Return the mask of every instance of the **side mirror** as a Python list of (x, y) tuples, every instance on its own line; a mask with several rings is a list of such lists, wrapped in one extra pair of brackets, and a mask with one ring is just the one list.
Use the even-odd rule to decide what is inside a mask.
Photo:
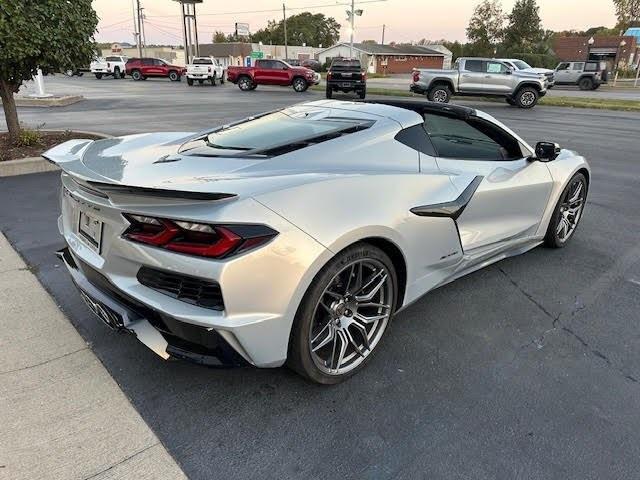
[(505, 74), (509, 75), (513, 74), (513, 70), (511, 69), (507, 69), (505, 73)]
[(548, 162), (554, 160), (558, 157), (561, 152), (561, 148), (557, 143), (551, 142), (539, 142), (536, 144), (535, 151), (536, 159), (543, 162)]

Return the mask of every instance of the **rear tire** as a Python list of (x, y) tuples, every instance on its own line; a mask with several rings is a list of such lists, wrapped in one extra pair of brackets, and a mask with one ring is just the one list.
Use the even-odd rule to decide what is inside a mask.
[(237, 83), (240, 90), (245, 91), (249, 91), (254, 89), (253, 86), (253, 82), (249, 76), (244, 75), (239, 78)]
[(115, 67), (113, 73), (113, 75), (114, 79), (118, 79), (122, 78), (121, 76), (119, 67)]
[[(562, 248), (573, 236), (578, 226), (584, 210), (588, 192), (588, 184), (585, 176), (581, 173), (577, 173), (571, 179), (563, 191), (560, 197), (550, 220), (544, 241), (545, 245), (550, 248)], [(583, 189), (576, 194), (578, 188)], [(569, 213), (575, 210), (575, 213)], [(575, 201), (572, 197), (576, 197)]]
[(225, 83), (225, 81), (226, 71), (223, 71), (220, 78), (220, 83), (221, 85)]
[(590, 78), (587, 77), (580, 79), (578, 83), (579, 89), (584, 91), (591, 90), (593, 89), (594, 83), (592, 79)]
[(216, 86), (217, 76), (215, 72), (214, 73), (210, 81), (211, 81), (212, 86)]
[(328, 99), (332, 99), (333, 93), (333, 89), (328, 86), (326, 88), (326, 98)]
[(441, 85), (436, 85), (430, 88), (427, 94), (428, 100), (438, 103), (449, 103), (451, 96), (451, 92), (450, 88), (446, 85), (440, 84)]
[(539, 92), (534, 88), (525, 86), (518, 91), (515, 96), (515, 100), (516, 104), (519, 108), (525, 109), (529, 109), (534, 107), (537, 103), (539, 98)]
[[(295, 316), (290, 339), (287, 365), (301, 375), (318, 384), (335, 384), (340, 383), (364, 368), (380, 344), (391, 322), (398, 296), (398, 284), (396, 271), (388, 255), (377, 247), (366, 243), (358, 243), (344, 250), (331, 259), (316, 276), (306, 292)], [(335, 349), (340, 342), (340, 350)], [(325, 339), (325, 331), (329, 339)]]
[(133, 80), (135, 81), (139, 81), (144, 79), (144, 78), (139, 70), (133, 70), (131, 74)]
[(361, 90), (358, 91), (358, 95), (360, 99), (365, 99), (366, 95), (366, 87)]

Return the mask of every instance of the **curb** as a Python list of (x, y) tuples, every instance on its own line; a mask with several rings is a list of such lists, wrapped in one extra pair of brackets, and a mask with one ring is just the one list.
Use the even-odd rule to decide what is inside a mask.
[[(46, 172), (58, 170), (60, 168), (41, 157), (29, 157), (21, 159), (0, 162), (0, 178), (29, 174)], [(112, 136), (100, 133), (87, 131), (79, 131), (73, 130), (74, 133), (82, 135), (89, 135), (104, 138), (112, 138)], [(63, 132), (66, 130), (48, 130), (45, 132)]]
[(70, 96), (65, 96), (45, 98), (15, 97), (15, 102), (17, 107), (62, 107), (77, 103), (85, 99), (84, 97), (79, 95), (68, 95)]

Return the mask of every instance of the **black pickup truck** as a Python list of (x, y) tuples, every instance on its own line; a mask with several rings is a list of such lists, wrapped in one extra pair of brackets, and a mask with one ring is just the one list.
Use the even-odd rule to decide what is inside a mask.
[(366, 73), (362, 68), (360, 61), (356, 59), (335, 58), (332, 63), (327, 73), (326, 82), (326, 98), (331, 99), (334, 91), (340, 91), (346, 93), (353, 91), (357, 93), (362, 100), (366, 95)]

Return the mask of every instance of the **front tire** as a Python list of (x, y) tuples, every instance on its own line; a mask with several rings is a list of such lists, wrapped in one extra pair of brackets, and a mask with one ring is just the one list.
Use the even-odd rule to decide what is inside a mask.
[(308, 84), (306, 80), (302, 78), (299, 77), (294, 79), (292, 85), (295, 92), (301, 93), (307, 90), (308, 88)]
[(515, 99), (516, 105), (520, 108), (524, 109), (528, 109), (532, 108), (537, 104), (539, 97), (539, 93), (535, 88), (531, 87), (522, 87), (516, 94)]
[(444, 85), (437, 85), (428, 90), (427, 96), (428, 100), (438, 103), (449, 103), (451, 96), (451, 91), (448, 86)]
[(176, 82), (180, 80), (180, 76), (179, 76), (178, 72), (174, 71), (170, 71), (169, 74), (169, 78), (172, 82)]
[(358, 243), (340, 252), (319, 272), (307, 291), (297, 311), (292, 330), (287, 363), (294, 370), (311, 381), (322, 384), (334, 384), (342, 382), (362, 369), (369, 360), (386, 332), (396, 307), (398, 282), (394, 266), (388, 255), (378, 248), (366, 243)]
[(571, 179), (562, 193), (550, 220), (544, 241), (546, 246), (552, 248), (563, 248), (573, 235), (577, 228), (583, 212), (586, 201), (588, 190), (588, 184), (585, 176), (581, 173), (577, 173)]
[(95, 75), (96, 79), (100, 80), (102, 77), (102, 73), (95, 73)]

